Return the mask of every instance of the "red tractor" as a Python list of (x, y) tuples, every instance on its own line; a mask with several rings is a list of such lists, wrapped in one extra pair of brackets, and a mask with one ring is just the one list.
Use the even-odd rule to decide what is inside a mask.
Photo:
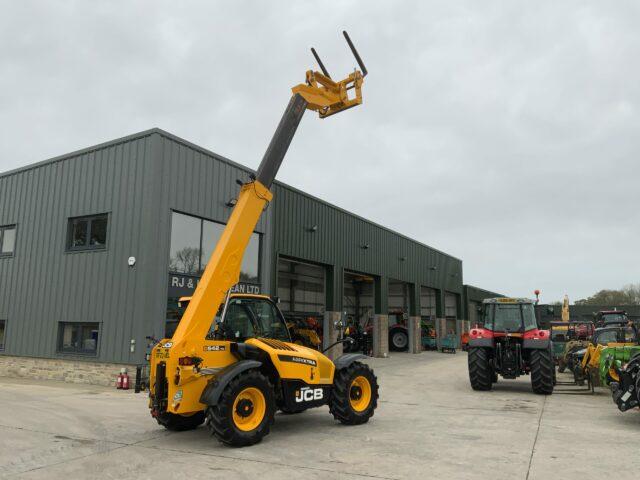
[(549, 331), (538, 329), (534, 308), (534, 301), (522, 298), (497, 298), (483, 300), (482, 327), (470, 329), (468, 345), (469, 349), (468, 360), (470, 384), (474, 390), (490, 390), (500, 374), (504, 379), (514, 379), (522, 375), (530, 375), (533, 392), (540, 394), (552, 394), (555, 382), (555, 368)]

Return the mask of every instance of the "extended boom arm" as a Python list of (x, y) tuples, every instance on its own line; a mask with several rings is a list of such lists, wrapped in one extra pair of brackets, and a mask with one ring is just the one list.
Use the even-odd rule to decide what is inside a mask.
[[(243, 255), (248, 243), (262, 212), (272, 197), (270, 189), (299, 124), (306, 109), (318, 111), (321, 119), (362, 103), (361, 86), (367, 71), (347, 34), (343, 32), (363, 72), (356, 70), (341, 82), (334, 82), (328, 75), (310, 70), (306, 74), (306, 83), (292, 87), (293, 95), (259, 166), (254, 180), (242, 185), (236, 204), (188, 306), (172, 338), (173, 348), (187, 355), (195, 354), (195, 346), (188, 342), (192, 339), (200, 342), (207, 334), (213, 319), (228, 290), (238, 282)], [(313, 49), (314, 55), (326, 74), (326, 70)], [(349, 99), (348, 90), (356, 90), (353, 98)]]

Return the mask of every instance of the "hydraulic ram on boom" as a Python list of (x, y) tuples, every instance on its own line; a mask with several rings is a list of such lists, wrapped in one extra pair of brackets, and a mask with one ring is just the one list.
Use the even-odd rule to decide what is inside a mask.
[(356, 70), (341, 81), (333, 81), (313, 48), (312, 52), (323, 72), (306, 71), (306, 82), (292, 88), (293, 94), (255, 175), (241, 187), (234, 209), (172, 339), (163, 339), (153, 348), (150, 361), (150, 407), (152, 416), (168, 430), (184, 430), (195, 428), (205, 421), (213, 434), (224, 443), (237, 446), (254, 444), (267, 434), (276, 410), (293, 412), (328, 404), (333, 417), (345, 424), (362, 424), (368, 421), (377, 406), (378, 384), (372, 369), (359, 361), (364, 355), (347, 353), (333, 361), (320, 352), (292, 343), (283, 317), (276, 304), (267, 296), (230, 293), (239, 278), (243, 255), (262, 212), (273, 197), (270, 189), (303, 115), (307, 109), (315, 111), (324, 118), (362, 103), (362, 84), (367, 71), (347, 34), (343, 32), (361, 70)]

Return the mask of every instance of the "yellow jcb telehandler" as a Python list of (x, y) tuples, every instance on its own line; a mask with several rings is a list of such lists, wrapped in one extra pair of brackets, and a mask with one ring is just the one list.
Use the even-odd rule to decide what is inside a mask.
[(186, 430), (195, 428), (206, 421), (211, 433), (224, 443), (233, 446), (244, 446), (257, 443), (268, 433), (276, 412), (294, 413), (327, 404), (335, 419), (345, 424), (353, 425), (366, 423), (374, 413), (378, 399), (378, 383), (372, 369), (360, 361), (365, 355), (345, 354), (333, 361), (318, 351), (292, 343), (285, 321), (275, 302), (266, 296), (231, 293), (239, 279), (241, 262), (246, 247), (262, 212), (272, 198), (271, 186), (304, 112), (309, 108), (324, 118), (362, 103), (361, 87), (368, 72), (345, 31), (345, 37), (360, 67), (343, 80), (334, 82), (313, 49), (311, 49), (323, 72), (307, 71), (305, 83), (292, 88), (293, 95), (270, 143), (255, 176), (242, 185), (233, 211), (198, 285), (172, 338), (162, 340), (153, 348), (150, 358), (150, 406), (152, 417), (169, 430)]

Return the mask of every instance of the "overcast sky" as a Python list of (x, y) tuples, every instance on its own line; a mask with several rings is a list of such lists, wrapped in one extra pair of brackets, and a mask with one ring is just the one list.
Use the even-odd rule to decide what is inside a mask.
[(544, 302), (559, 300), (567, 292), (572, 300), (640, 280), (640, 65), (640, 3), (633, 2), (347, 1), (108, 2), (0, 1), (0, 172), (157, 126), (252, 168), (256, 168), (290, 95), (289, 87), (304, 80), (304, 71), (315, 66), (308, 47), (315, 46), (333, 77), (346, 75), (355, 64), (339, 32), (347, 28), (370, 71), (364, 86), (364, 105), (323, 121), (308, 112), (279, 174), (282, 181), (464, 260), (464, 282), (507, 294), (529, 296), (539, 287)]

